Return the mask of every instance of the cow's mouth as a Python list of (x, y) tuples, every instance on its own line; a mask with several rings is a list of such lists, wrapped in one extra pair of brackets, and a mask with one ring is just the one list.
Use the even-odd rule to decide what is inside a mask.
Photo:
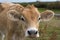
[(38, 38), (39, 36), (39, 34), (33, 35), (35, 34), (33, 34), (25, 36), (28, 38)]
[(38, 38), (37, 35), (30, 35), (28, 36), (26, 37), (28, 38)]

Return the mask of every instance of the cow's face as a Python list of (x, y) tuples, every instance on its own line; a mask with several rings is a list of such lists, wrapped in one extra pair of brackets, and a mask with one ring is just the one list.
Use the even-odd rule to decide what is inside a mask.
[[(41, 14), (38, 11), (36, 7), (34, 7), (33, 5), (28, 5), (27, 7), (23, 8), (23, 10), (21, 12), (20, 9), (18, 11), (17, 10), (11, 10), (8, 12), (9, 13), (9, 16), (10, 18), (9, 19), (13, 21), (19, 21), (18, 23), (21, 24), (24, 29), (23, 29), (25, 33), (25, 35), (26, 37), (39, 37), (39, 23), (40, 21), (47, 21), (50, 20), (54, 16), (54, 12), (51, 11), (49, 10), (47, 10), (43, 12)], [(20, 23), (19, 22), (20, 22)], [(21, 28), (20, 28), (21, 29)]]

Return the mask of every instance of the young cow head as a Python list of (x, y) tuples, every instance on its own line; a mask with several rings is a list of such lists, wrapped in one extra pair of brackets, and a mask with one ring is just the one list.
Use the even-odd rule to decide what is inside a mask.
[[(17, 5), (17, 6), (14, 6), (10, 8), (10, 9), (7, 14), (8, 14), (8, 19), (10, 19), (11, 21), (17, 21), (18, 24), (20, 25), (20, 27), (23, 27), (24, 29), (22, 29), (22, 30), (24, 30), (24, 32), (26, 37), (39, 37), (39, 31), (38, 30), (39, 30), (39, 23), (40, 21), (48, 21), (53, 18), (54, 15), (54, 12), (50, 10), (47, 10), (41, 13), (38, 11), (38, 9), (32, 5), (28, 5), (27, 7), (24, 8), (24, 7)], [(20, 28), (21, 31), (21, 28)], [(21, 26), (21, 25), (23, 25)]]

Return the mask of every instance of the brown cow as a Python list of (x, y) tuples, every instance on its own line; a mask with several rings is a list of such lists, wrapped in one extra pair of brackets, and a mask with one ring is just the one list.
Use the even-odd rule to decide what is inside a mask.
[[(39, 22), (42, 21), (48, 21), (53, 18), (54, 14), (54, 12), (50, 10), (47, 10), (43, 12), (40, 14), (37, 8), (32, 5), (28, 5), (27, 7), (24, 7), (20, 5), (13, 5), (11, 6), (6, 8), (0, 15), (0, 31), (6, 35), (6, 40), (23, 40), (21, 39), (25, 40), (22, 38), (27, 37), (39, 37), (39, 30), (38, 32), (39, 28)], [(16, 38), (17, 39), (15, 39), (15, 38)]]

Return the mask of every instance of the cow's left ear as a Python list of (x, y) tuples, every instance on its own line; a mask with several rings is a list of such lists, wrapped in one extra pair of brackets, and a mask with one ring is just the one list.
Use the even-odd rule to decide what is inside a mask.
[(54, 16), (54, 12), (50, 10), (47, 10), (41, 13), (41, 21), (47, 21), (51, 20)]

